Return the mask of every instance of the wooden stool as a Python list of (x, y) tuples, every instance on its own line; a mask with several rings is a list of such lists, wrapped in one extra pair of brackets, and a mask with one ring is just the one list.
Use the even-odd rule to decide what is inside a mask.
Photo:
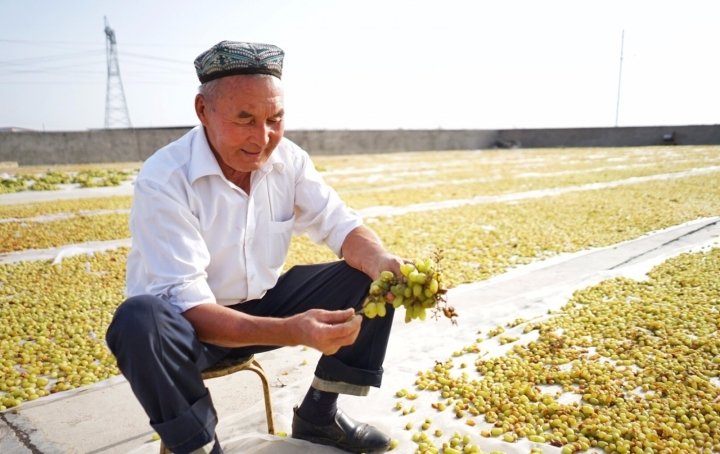
[[(202, 372), (202, 379), (208, 379), (222, 377), (239, 371), (248, 370), (255, 372), (260, 378), (262, 383), (267, 425), (269, 434), (274, 434), (274, 426), (272, 414), (271, 401), (269, 389), (269, 383), (264, 371), (258, 361), (254, 359), (254, 355), (249, 356), (236, 359), (224, 359)], [(161, 440), (160, 450), (160, 454), (170, 454), (170, 450), (166, 449), (164, 444)]]

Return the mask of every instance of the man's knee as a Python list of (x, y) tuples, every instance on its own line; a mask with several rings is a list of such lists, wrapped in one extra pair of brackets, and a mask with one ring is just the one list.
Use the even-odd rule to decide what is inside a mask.
[(120, 345), (124, 342), (142, 339), (145, 334), (152, 331), (156, 322), (156, 318), (157, 306), (165, 304), (161, 299), (151, 295), (139, 295), (127, 299), (117, 308), (106, 334), (106, 341), (111, 350), (115, 353)]
[(341, 271), (340, 280), (346, 284), (356, 288), (359, 290), (367, 290), (367, 289), (372, 281), (372, 279), (363, 272), (351, 266), (344, 261), (337, 262)]
[(348, 296), (352, 295), (351, 299), (358, 300), (362, 302), (367, 294), (372, 279), (363, 272), (356, 269), (347, 264), (346, 262), (342, 261), (342, 273), (338, 281), (348, 295)]

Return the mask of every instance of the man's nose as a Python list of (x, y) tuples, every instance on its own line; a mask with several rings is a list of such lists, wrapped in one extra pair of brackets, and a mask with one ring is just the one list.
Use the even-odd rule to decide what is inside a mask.
[(253, 129), (252, 133), (252, 137), (254, 144), (262, 148), (268, 145), (271, 139), (272, 129), (264, 122), (258, 122)]

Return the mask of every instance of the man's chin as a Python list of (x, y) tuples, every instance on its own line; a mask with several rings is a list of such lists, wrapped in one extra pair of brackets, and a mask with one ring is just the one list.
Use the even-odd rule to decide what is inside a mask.
[[(243, 159), (242, 161), (234, 163), (233, 168), (238, 171), (245, 172), (251, 172), (259, 169), (268, 159), (262, 157), (258, 155), (256, 159)], [(243, 156), (251, 157), (247, 155)]]

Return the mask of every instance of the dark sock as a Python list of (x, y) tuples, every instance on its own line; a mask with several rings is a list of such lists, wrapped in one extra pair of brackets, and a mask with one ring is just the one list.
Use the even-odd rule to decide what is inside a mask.
[(209, 453), (212, 454), (224, 454), (224, 453), (216, 434), (215, 439), (215, 443), (211, 452)]
[(337, 403), (338, 393), (327, 392), (318, 390), (312, 387), (310, 387), (303, 401), (297, 411), (301, 418), (310, 422), (321, 425), (326, 425), (331, 423), (334, 419), (337, 409)]

